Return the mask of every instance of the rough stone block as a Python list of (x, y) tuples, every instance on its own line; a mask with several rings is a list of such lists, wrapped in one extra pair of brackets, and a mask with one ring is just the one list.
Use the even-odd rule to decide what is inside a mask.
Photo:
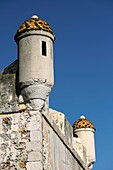
[(39, 160), (39, 162), (28, 162), (26, 165), (27, 170), (42, 170), (42, 164)]
[(37, 112), (37, 114), (33, 115), (32, 116), (30, 119), (30, 121), (33, 121), (42, 122), (42, 118), (41, 113)]
[(38, 130), (39, 131), (35, 130), (37, 131), (30, 131), (30, 140), (33, 141), (42, 141), (42, 132)]
[(12, 131), (14, 131), (18, 132), (19, 126), (18, 128), (18, 124), (14, 125), (11, 126)]
[(41, 99), (31, 99), (29, 105), (30, 103), (30, 107), (34, 110), (42, 110), (43, 106), (44, 108), (45, 102), (45, 101)]
[(33, 116), (31, 115), (36, 115), (38, 111), (31, 111), (30, 110), (29, 115)]
[(33, 161), (34, 162), (38, 161), (42, 161), (42, 153), (39, 151), (31, 151), (33, 152), (29, 152), (28, 155), (28, 161)]
[(41, 123), (40, 123), (36, 121), (30, 121), (27, 125), (27, 129), (30, 130), (40, 130), (41, 128)]
[(41, 150), (42, 146), (41, 142), (27, 142), (26, 145), (26, 150), (29, 151), (38, 151), (42, 150), (42, 148)]
[(18, 124), (20, 117), (20, 113), (16, 114), (13, 114), (12, 117), (12, 123), (14, 124)]

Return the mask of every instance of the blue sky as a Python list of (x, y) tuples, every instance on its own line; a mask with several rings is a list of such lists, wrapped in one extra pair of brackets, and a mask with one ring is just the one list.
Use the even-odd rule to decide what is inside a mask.
[(113, 170), (112, 158), (113, 146), (113, 132), (112, 134), (113, 126), (113, 0), (67, 0), (63, 1), (59, 0), (55, 1), (51, 0), (2, 0), (0, 2), (0, 66), (0, 71), (17, 58), (17, 47), (14, 41), (14, 36), (19, 26), (27, 19), (35, 14), (49, 23), (53, 29), (56, 35), (56, 40), (54, 46), (55, 81), (55, 84), (50, 97), (50, 106), (55, 109), (64, 112), (66, 116), (71, 124), (82, 115), (84, 115), (94, 123), (96, 130), (95, 136), (96, 140), (96, 153), (97, 161), (94, 166), (94, 170)]

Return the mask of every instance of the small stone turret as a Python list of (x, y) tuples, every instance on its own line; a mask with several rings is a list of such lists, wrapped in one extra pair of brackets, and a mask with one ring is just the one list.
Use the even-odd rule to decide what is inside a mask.
[(80, 119), (79, 119), (76, 121), (75, 122), (73, 125), (73, 136), (76, 137), (80, 138), (81, 142), (86, 149), (87, 163), (89, 168), (92, 169), (93, 165), (96, 160), (95, 153), (95, 149), (94, 134), (95, 130), (94, 126), (91, 121), (87, 120), (84, 116), (81, 116)]
[[(19, 68), (19, 78), (20, 92), (24, 99), (24, 101), (27, 101), (35, 99), (40, 99), (44, 100), (46, 99), (54, 84), (54, 78), (53, 57), (53, 43), (55, 39), (55, 36), (52, 29), (51, 28), (48, 23), (41, 19), (36, 16), (33, 16), (33, 17), (25, 21), (19, 28), (15, 36), (15, 41), (17, 42), (18, 48)], [(37, 103), (36, 101), (35, 104)]]

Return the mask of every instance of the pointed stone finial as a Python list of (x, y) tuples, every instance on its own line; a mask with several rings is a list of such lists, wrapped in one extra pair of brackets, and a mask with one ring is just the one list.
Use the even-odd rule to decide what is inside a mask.
[(30, 18), (40, 18), (36, 15), (34, 15)]

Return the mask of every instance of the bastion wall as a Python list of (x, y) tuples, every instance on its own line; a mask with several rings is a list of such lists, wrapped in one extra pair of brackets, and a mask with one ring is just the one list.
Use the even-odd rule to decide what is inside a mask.
[(37, 101), (38, 105), (37, 110), (28, 102), (24, 102), (19, 95), (20, 93), (18, 86), (18, 60), (3, 70), (0, 74), (0, 169), (3, 170), (88, 170), (87, 165), (86, 154), (86, 150), (80, 142), (78, 138), (73, 137), (73, 129), (66, 118), (64, 114), (55, 110), (49, 108), (47, 100), (48, 95), (42, 101), (41, 94)]

